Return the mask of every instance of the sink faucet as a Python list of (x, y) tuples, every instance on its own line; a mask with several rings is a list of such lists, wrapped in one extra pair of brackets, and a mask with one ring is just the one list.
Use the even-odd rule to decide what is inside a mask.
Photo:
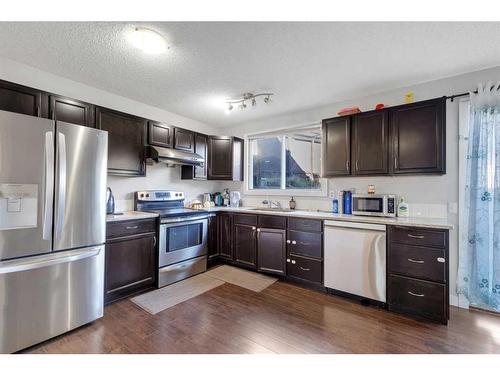
[(274, 206), (272, 205), (276, 206), (277, 209), (281, 209), (281, 205), (279, 201), (277, 201), (265, 200), (261, 202), (264, 204), (269, 206), (267, 207), (271, 209)]

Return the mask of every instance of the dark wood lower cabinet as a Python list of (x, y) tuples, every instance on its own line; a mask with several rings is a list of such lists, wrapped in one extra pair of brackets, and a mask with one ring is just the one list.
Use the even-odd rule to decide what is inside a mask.
[(282, 229), (263, 228), (259, 228), (257, 233), (258, 237), (258, 271), (282, 275), (286, 275), (286, 230)]
[[(156, 229), (156, 220), (146, 220), (144, 221), (116, 222), (108, 223), (108, 238), (106, 243), (105, 272), (105, 285), (104, 302), (107, 304), (135, 293), (155, 287), (157, 275), (156, 231), (150, 231)], [(136, 233), (129, 235), (126, 231), (126, 227), (141, 228), (148, 232)], [(119, 232), (120, 228), (124, 231)]]
[(208, 219), (208, 239), (207, 243), (208, 249), (208, 259), (210, 260), (217, 257), (219, 255), (218, 240), (218, 216), (210, 216)]
[(233, 259), (232, 222), (232, 215), (227, 213), (221, 213), (219, 217), (219, 234), (218, 241), (219, 253), (220, 257), (229, 260)]
[(234, 255), (234, 262), (243, 266), (255, 269), (257, 265), (257, 245), (256, 228), (255, 226), (251, 226), (239, 224), (234, 224), (234, 247), (233, 251)]

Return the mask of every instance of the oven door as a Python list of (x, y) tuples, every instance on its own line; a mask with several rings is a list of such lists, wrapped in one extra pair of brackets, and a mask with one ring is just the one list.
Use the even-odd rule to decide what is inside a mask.
[(197, 219), (191, 220), (187, 218), (184, 220), (174, 223), (160, 224), (160, 231), (159, 258), (159, 268), (207, 254), (207, 235), (208, 219)]
[(358, 197), (354, 196), (352, 204), (352, 214), (356, 215), (379, 216), (384, 216), (387, 211), (387, 201), (384, 196), (364, 197)]

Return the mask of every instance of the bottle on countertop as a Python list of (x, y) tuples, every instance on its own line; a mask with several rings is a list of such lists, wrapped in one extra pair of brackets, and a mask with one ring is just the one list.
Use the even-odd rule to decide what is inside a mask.
[(352, 192), (351, 190), (348, 190), (344, 191), (344, 206), (343, 213), (346, 214), (352, 214)]
[(289, 207), (292, 211), (293, 210), (296, 208), (296, 202), (293, 197), (294, 196), (292, 196), (289, 202)]
[(339, 202), (334, 192), (334, 196), (332, 202), (332, 213), (337, 214), (339, 213)]
[(344, 191), (342, 190), (340, 190), (338, 194), (338, 203), (339, 207), (338, 208), (338, 212), (339, 214), (343, 214), (344, 212)]
[(409, 215), (409, 208), (407, 203), (405, 202), (405, 198), (403, 197), (401, 197), (398, 205), (397, 214), (398, 217), (408, 217)]
[(230, 198), (229, 189), (225, 188), (227, 189), (224, 189), (223, 198), (223, 206), (229, 206), (230, 204)]

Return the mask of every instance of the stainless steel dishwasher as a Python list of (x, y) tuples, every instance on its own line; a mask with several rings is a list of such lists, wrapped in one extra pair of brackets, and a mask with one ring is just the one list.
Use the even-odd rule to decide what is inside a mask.
[(377, 224), (334, 221), (324, 220), (324, 227), (325, 236), (324, 241), (324, 284), (327, 288), (386, 303), (386, 226)]

